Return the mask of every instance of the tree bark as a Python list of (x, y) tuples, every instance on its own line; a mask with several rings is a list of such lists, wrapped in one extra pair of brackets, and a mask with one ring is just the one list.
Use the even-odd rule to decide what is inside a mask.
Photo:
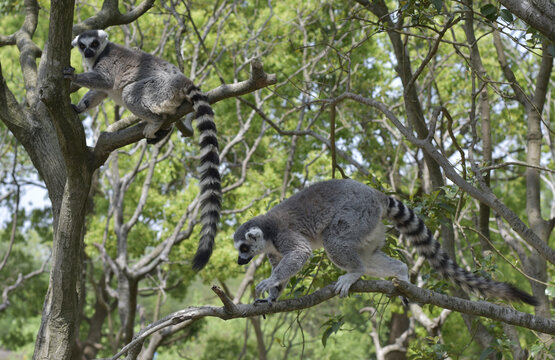
[[(464, 29), (470, 50), (470, 57), (473, 74), (473, 82), (478, 81), (477, 88), (479, 92), (478, 108), (475, 110), (474, 101), (470, 114), (470, 121), (473, 122), (476, 115), (480, 116), (482, 151), (482, 160), (486, 166), (492, 165), (492, 146), (490, 118), (491, 107), (488, 94), (487, 73), (483, 65), (474, 29), (475, 19), (472, 11), (466, 11), (465, 16)], [(480, 201), (479, 207), (478, 230), (488, 241), (490, 238), (489, 220), (491, 211), (489, 206)], [(489, 188), (490, 184), (491, 170), (483, 172), (483, 186)], [(489, 243), (480, 237), (480, 241), (483, 249), (490, 249)], [(463, 2), (469, 9), (473, 8), (473, 0), (467, 0)], [(475, 98), (473, 93), (473, 99)]]
[(532, 27), (536, 29), (546, 36), (551, 42), (555, 42), (555, 4), (549, 0), (500, 0), (500, 3), (508, 9), (514, 14)]
[[(392, 315), (390, 331), (389, 335), (388, 344), (394, 344), (399, 337), (409, 329), (409, 325), (410, 323), (406, 313), (393, 313)], [(406, 351), (392, 351), (386, 354), (385, 355), (385, 360), (407, 360)], [(404, 344), (405, 348), (408, 342), (408, 341)]]
[[(541, 122), (541, 115), (546, 99), (548, 85), (553, 66), (553, 57), (547, 52), (547, 44), (543, 45), (543, 54), (537, 79), (536, 89), (533, 95), (531, 104), (527, 108), (528, 129), (527, 142), (527, 164), (534, 166), (539, 166), (540, 162), (542, 141)], [(538, 170), (529, 166), (526, 170), (526, 210), (530, 227), (535, 234), (543, 241), (547, 243), (553, 228), (553, 221), (548, 221), (543, 219), (541, 211), (541, 196), (540, 175)], [(541, 301), (540, 305), (535, 309), (538, 316), (550, 317), (550, 306), (548, 298), (545, 292), (545, 285), (533, 281), (531, 282), (533, 294)], [(531, 260), (529, 263), (533, 268), (532, 276), (544, 282), (547, 282), (547, 264), (545, 260), (537, 251), (533, 251), (530, 256)]]

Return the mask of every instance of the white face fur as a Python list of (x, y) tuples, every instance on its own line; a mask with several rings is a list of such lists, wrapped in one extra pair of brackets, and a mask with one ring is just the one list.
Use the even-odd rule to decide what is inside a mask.
[(88, 31), (74, 38), (72, 42), (72, 46), (78, 48), (82, 55), (85, 61), (94, 61), (99, 54), (103, 51), (108, 42), (108, 36), (106, 32), (102, 30), (95, 30), (93, 31)]
[(260, 228), (255, 226), (248, 229), (245, 233), (243, 239), (234, 239), (234, 247), (239, 251), (238, 260), (238, 264), (243, 265), (248, 263), (255, 256), (262, 253), (266, 250), (266, 241), (264, 238), (263, 232)]

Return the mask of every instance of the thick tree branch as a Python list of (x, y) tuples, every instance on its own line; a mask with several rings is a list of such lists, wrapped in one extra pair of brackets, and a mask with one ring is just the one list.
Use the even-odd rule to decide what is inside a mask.
[(100, 11), (95, 15), (87, 19), (81, 23), (73, 26), (73, 34), (76, 35), (88, 29), (104, 29), (110, 26), (128, 24), (134, 21), (148, 11), (154, 4), (155, 0), (145, 0), (126, 13), (121, 13), (119, 9), (119, 0), (105, 0)]
[[(210, 104), (212, 104), (227, 98), (239, 96), (258, 90), (276, 83), (277, 79), (275, 75), (265, 73), (259, 60), (253, 59), (251, 62), (252, 70), (250, 79), (248, 80), (233, 84), (225, 84), (207, 92)], [(93, 151), (92, 169), (96, 169), (104, 163), (111, 152), (116, 149), (140, 140), (144, 137), (142, 132), (144, 127), (144, 122), (135, 126), (111, 133), (106, 132), (102, 132)], [(193, 110), (191, 104), (187, 102), (180, 106), (175, 115), (168, 120), (171, 122), (175, 122)]]
[(500, 3), (508, 9), (514, 14), (532, 27), (538, 30), (554, 43), (555, 39), (555, 4), (549, 0), (500, 0)]
[(394, 280), (393, 283), (396, 289), (400, 291), (402, 295), (411, 300), (420, 303), (432, 304), (447, 309), (467, 314), (485, 317), (495, 320), (504, 322), (508, 324), (519, 326), (549, 334), (555, 334), (555, 320), (532, 315), (527, 313), (523, 313), (509, 307), (498, 305), (485, 301), (472, 301), (440, 294), (435, 292), (423, 289), (406, 282)]
[[(403, 295), (412, 301), (424, 304), (430, 304), (464, 313), (486, 317), (495, 320), (549, 334), (555, 334), (555, 320), (535, 316), (527, 313), (523, 313), (505, 306), (498, 305), (484, 301), (472, 301), (445, 295), (421, 288), (406, 282), (398, 281), (389, 282), (384, 280), (366, 281), (360, 280), (351, 287), (351, 293), (379, 292), (391, 296)], [(117, 359), (155, 332), (169, 326), (206, 317), (216, 317), (226, 320), (295, 311), (312, 307), (336, 296), (333, 283), (308, 295), (294, 299), (279, 301), (269, 304), (238, 304), (234, 306), (217, 307), (213, 306), (192, 307), (178, 311), (148, 326), (135, 336), (134, 340), (111, 358), (113, 360)]]

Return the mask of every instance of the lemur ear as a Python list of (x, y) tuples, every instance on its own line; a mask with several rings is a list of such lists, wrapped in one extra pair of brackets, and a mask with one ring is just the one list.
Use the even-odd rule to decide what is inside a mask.
[(99, 38), (108, 39), (108, 34), (103, 30), (97, 30), (97, 33)]
[(71, 44), (73, 48), (74, 47), (77, 46), (78, 42), (78, 40), (79, 36), (77, 36), (72, 40)]

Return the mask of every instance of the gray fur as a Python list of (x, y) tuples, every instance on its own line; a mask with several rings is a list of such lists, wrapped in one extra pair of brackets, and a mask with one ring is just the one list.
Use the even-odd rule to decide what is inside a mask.
[(536, 299), (511, 285), (478, 276), (461, 268), (447, 256), (424, 223), (407, 207), (397, 200), (365, 185), (352, 180), (329, 180), (308, 187), (271, 209), (267, 214), (258, 216), (241, 225), (234, 234), (234, 246), (239, 251), (238, 264), (246, 264), (256, 255), (264, 253), (268, 255), (272, 268), (272, 275), (256, 286), (257, 296), (268, 292), (268, 297), (262, 301), (272, 302), (278, 298), (289, 279), (299, 271), (309, 258), (313, 249), (323, 247), (332, 262), (347, 273), (339, 277), (334, 290), (342, 297), (347, 296), (351, 285), (365, 274), (381, 278), (392, 276), (404, 281), (409, 281), (407, 265), (402, 262), (389, 257), (381, 251), (385, 241), (385, 234), (382, 218), (390, 219), (401, 233), (405, 235), (420, 254), (425, 257), (436, 270), (466, 290), (511, 301), (522, 301), (537, 305)]
[(74, 68), (66, 68), (63, 74), (75, 84), (91, 89), (74, 108), (79, 113), (86, 111), (97, 105), (108, 96), (117, 104), (123, 106), (147, 123), (143, 132), (148, 141), (159, 140), (169, 132), (166, 122), (168, 115), (173, 115), (183, 102), (191, 102), (194, 109), (199, 136), (201, 161), (199, 165), (201, 194), (201, 237), (192, 267), (199, 270), (205, 266), (211, 255), (220, 215), (221, 205), (221, 182), (219, 170), (219, 157), (217, 136), (213, 113), (206, 95), (174, 65), (160, 58), (141, 51), (124, 47), (109, 41), (108, 36), (103, 30), (87, 30), (72, 40), (72, 45), (78, 48), (82, 55), (86, 73), (74, 74)]

